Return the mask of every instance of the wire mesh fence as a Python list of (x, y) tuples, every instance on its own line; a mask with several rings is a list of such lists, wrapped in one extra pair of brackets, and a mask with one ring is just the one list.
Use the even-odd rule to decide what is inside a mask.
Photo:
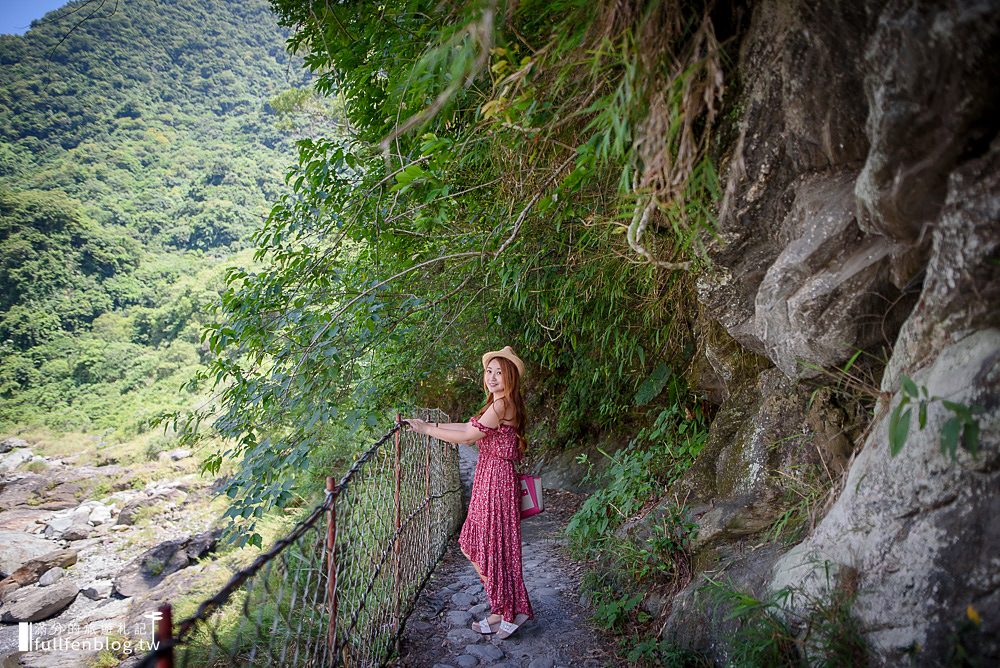
[[(142, 659), (140, 666), (172, 667), (271, 666), (347, 666), (353, 668), (385, 665), (395, 652), (403, 625), (422, 588), (461, 520), (462, 498), (457, 448), (405, 429), (398, 423), (357, 459), (338, 484), (328, 477), (326, 499), (252, 564), (236, 573), (216, 595), (202, 602), (192, 616), (172, 625), (170, 605), (161, 607), (157, 635), (159, 648)], [(423, 410), (417, 414), (427, 421), (448, 422), (448, 417), (439, 410)]]

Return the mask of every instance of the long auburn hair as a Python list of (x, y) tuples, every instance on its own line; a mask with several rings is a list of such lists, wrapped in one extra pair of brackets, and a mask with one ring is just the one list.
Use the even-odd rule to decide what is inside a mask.
[[(496, 356), (489, 359), (486, 364), (496, 359), (499, 363), (507, 394), (504, 401), (509, 400), (515, 410), (514, 420), (519, 449), (522, 457), (526, 454), (528, 444), (524, 434), (525, 430), (525, 409), (520, 387), (520, 380), (518, 371), (514, 364), (505, 357)], [(481, 417), (494, 401), (493, 393), (489, 391), (484, 379), (483, 388), (487, 395), (486, 403), (479, 412), (477, 417)]]

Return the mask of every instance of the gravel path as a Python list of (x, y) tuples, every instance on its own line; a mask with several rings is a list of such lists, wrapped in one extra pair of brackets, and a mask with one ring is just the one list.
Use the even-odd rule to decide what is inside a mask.
[[(580, 604), (580, 581), (584, 566), (567, 558), (562, 530), (584, 498), (567, 492), (546, 489), (546, 512), (523, 521), (522, 528), (524, 577), (536, 618), (527, 622), (510, 638), (502, 640), (473, 631), (468, 624), (486, 616), (489, 612), (485, 594), (472, 566), (461, 554), (455, 537), (449, 544), (448, 550), (426, 586), (404, 628), (399, 659), (395, 665), (418, 668), (471, 668), (475, 666), (546, 668), (577, 666), (585, 668), (624, 665), (615, 655), (613, 641), (589, 623), (589, 611)], [(460, 450), (462, 477), (467, 499), (476, 459), (476, 449), (462, 446)]]

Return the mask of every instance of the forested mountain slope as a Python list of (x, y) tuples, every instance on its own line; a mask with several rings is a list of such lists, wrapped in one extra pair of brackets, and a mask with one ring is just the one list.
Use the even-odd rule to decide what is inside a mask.
[[(112, 4), (73, 2), (35, 22), (25, 36), (0, 36), (0, 361), (0, 429), (34, 419), (58, 428), (117, 427), (137, 421), (146, 410), (131, 390), (151, 391), (147, 379), (162, 380), (164, 398), (173, 402), (182, 371), (199, 362), (197, 340), (205, 307), (213, 300), (212, 279), (222, 271), (218, 261), (247, 246), (294, 159), (293, 119), (306, 100), (297, 90), (307, 85), (308, 76), (284, 47), (285, 36), (264, 1), (184, 0), (168, 3), (128, 0)], [(123, 393), (139, 403), (125, 409)]]

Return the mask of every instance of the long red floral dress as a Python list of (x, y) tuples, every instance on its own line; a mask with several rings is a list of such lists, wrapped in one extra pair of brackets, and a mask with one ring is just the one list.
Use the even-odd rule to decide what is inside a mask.
[(479, 456), (474, 475), (468, 514), (459, 537), (459, 544), (463, 552), (475, 562), (487, 579), (486, 591), (491, 611), (509, 622), (514, 622), (516, 615), (525, 614), (530, 620), (534, 616), (523, 579), (522, 568), (519, 483), (514, 464), (521, 459), (515, 428), (511, 425), (501, 424), (499, 428), (489, 428), (473, 416), (469, 421), (486, 436), (478, 441)]

